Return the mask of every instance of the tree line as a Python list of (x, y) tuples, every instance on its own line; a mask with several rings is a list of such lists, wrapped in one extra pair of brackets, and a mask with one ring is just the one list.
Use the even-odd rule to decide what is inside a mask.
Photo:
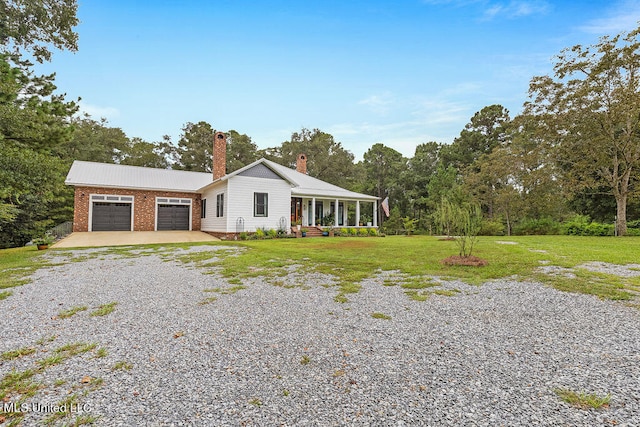
[[(308, 174), (347, 189), (389, 199), (392, 215), (387, 219), (380, 210), (381, 225), (388, 233), (400, 230), (444, 233), (434, 214), (443, 202), (480, 205), (483, 215), (483, 234), (500, 234), (556, 232), (558, 224), (581, 215), (597, 222), (614, 223), (617, 235), (628, 234), (627, 219), (638, 220), (640, 213), (636, 186), (640, 161), (640, 28), (630, 32), (604, 37), (593, 46), (576, 46), (563, 50), (555, 59), (552, 75), (532, 77), (528, 99), (521, 113), (514, 117), (501, 105), (489, 105), (476, 112), (454, 140), (449, 143), (431, 141), (419, 144), (411, 158), (381, 143), (373, 144), (356, 163), (354, 155), (330, 134), (318, 129), (301, 129), (277, 146), (260, 150), (250, 136), (234, 130), (228, 130), (227, 171), (233, 171), (262, 157), (293, 168), (299, 152), (308, 155)], [(27, 3), (8, 0), (0, 2), (0, 124), (0, 247), (21, 246), (49, 227), (73, 218), (73, 190), (63, 183), (73, 159), (159, 168), (210, 172), (214, 126), (208, 122), (185, 123), (176, 141), (167, 136), (152, 142), (126, 135), (121, 129), (110, 126), (107, 120), (78, 115), (78, 100), (67, 100), (55, 87), (55, 75), (35, 75), (33, 63), (52, 60), (51, 48), (77, 50), (77, 4), (71, 0), (33, 0)]]

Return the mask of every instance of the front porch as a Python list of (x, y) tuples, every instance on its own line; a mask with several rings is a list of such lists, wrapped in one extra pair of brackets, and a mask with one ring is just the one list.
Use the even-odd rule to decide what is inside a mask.
[(371, 198), (374, 200), (331, 199), (324, 197), (302, 197), (291, 197), (291, 226), (300, 225), (306, 227), (337, 227), (343, 228), (356, 227), (377, 227), (378, 219), (378, 207), (377, 198)]

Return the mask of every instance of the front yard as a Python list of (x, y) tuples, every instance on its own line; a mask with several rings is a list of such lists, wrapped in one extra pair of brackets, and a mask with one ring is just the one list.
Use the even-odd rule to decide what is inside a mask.
[(0, 420), (8, 424), (172, 424), (341, 424), (394, 423), (438, 425), (492, 424), (517, 425), (610, 425), (632, 423), (640, 417), (640, 340), (638, 303), (640, 239), (561, 237), (481, 238), (476, 254), (490, 262), (485, 268), (447, 267), (438, 261), (456, 252), (454, 242), (418, 237), (296, 239), (188, 245), (157, 245), (102, 249), (33, 251), (25, 248), (0, 252), (0, 310), (3, 314), (0, 348)]

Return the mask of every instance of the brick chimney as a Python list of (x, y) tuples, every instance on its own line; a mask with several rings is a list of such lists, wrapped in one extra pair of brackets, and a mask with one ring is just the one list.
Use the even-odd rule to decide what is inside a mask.
[(306, 155), (301, 153), (297, 157), (296, 166), (296, 170), (301, 173), (306, 174), (307, 174), (307, 159)]
[(213, 168), (212, 166), (214, 180), (218, 179), (222, 177), (226, 174), (226, 151), (227, 147), (226, 134), (222, 132), (216, 132), (214, 136), (213, 147)]

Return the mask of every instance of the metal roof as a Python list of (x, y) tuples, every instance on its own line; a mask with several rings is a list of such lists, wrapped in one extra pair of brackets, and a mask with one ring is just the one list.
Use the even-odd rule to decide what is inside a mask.
[(380, 199), (374, 196), (353, 192), (299, 172), (290, 168), (262, 158), (242, 168), (224, 176), (214, 182), (211, 173), (194, 172), (91, 162), (81, 161), (74, 161), (64, 184), (78, 186), (116, 188), (201, 193), (205, 188), (219, 181), (227, 180), (261, 164), (267, 167), (291, 185), (292, 196), (316, 197), (333, 199), (364, 200), (374, 201)]
[(213, 179), (211, 173), (207, 173), (153, 168), (82, 161), (74, 161), (65, 181), (66, 185), (81, 186), (151, 190), (196, 193), (198, 189), (210, 183)]
[(292, 188), (292, 195), (298, 196), (319, 197), (361, 200), (370, 200), (372, 201), (380, 199), (378, 197), (350, 191), (337, 186), (299, 172), (293, 169), (278, 164), (265, 159), (265, 164), (276, 170), (275, 172), (285, 177), (294, 184)]

